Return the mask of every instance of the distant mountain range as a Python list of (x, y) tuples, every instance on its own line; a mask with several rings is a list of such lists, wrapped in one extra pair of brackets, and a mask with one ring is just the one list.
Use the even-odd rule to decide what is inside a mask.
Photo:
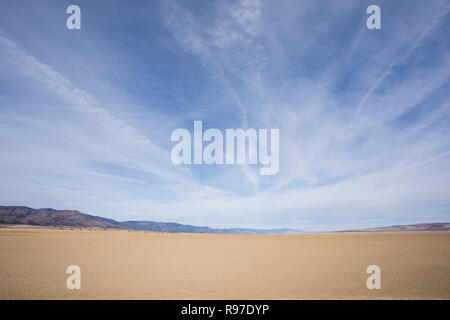
[[(85, 214), (75, 210), (57, 210), (49, 208), (35, 209), (22, 206), (0, 206), (0, 224), (7, 225), (26, 225), (46, 227), (92, 228), (103, 229), (115, 229), (166, 232), (199, 233), (243, 234), (274, 234), (303, 233), (299, 230), (286, 228), (272, 229), (218, 228), (213, 228), (200, 226), (186, 225), (170, 222), (138, 221), (129, 221), (121, 222), (97, 216)], [(397, 225), (386, 227), (382, 227), (363, 229), (355, 229), (339, 231), (348, 233), (355, 232), (402, 232), (425, 231), (450, 231), (450, 223), (444, 222), (442, 223), (425, 223), (409, 225)]]
[(225, 228), (221, 229), (199, 226), (185, 225), (177, 223), (169, 222), (139, 221), (129, 221), (121, 222), (97, 216), (88, 215), (75, 210), (57, 210), (49, 208), (35, 209), (22, 206), (0, 206), (0, 224), (15, 225), (25, 225), (51, 227), (93, 228), (106, 229), (115, 229), (136, 230), (162, 232), (204, 233), (244, 234), (259, 234), (300, 233), (301, 231), (293, 229), (284, 228), (276, 229), (255, 229), (233, 228)]
[(423, 223), (407, 225), (396, 225), (385, 227), (381, 227), (362, 229), (354, 229), (350, 230), (338, 231), (339, 232), (404, 232), (427, 231), (450, 231), (450, 222), (443, 222), (441, 223)]

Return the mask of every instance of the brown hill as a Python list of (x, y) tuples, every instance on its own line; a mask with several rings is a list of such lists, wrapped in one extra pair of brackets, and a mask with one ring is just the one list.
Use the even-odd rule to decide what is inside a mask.
[(50, 226), (57, 227), (61, 226), (72, 227), (99, 228), (120, 228), (116, 221), (99, 217), (88, 215), (75, 210), (56, 210), (48, 208), (39, 209), (35, 209), (22, 206), (0, 206), (0, 224), (21, 224), (39, 226)]
[(423, 223), (407, 225), (395, 225), (387, 227), (381, 227), (362, 229), (345, 230), (339, 232), (407, 232), (430, 231), (450, 231), (450, 223), (446, 222), (440, 223)]

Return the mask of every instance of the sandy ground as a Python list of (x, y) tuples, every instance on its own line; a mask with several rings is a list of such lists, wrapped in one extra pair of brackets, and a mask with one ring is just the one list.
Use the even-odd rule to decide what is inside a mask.
[[(265, 235), (227, 235), (181, 234), (117, 231), (83, 231), (32, 229), (0, 229), (0, 299), (418, 299), (450, 299), (450, 233), (344, 234)], [(381, 290), (368, 290), (366, 286), (366, 267), (374, 264), (381, 267)], [(81, 269), (81, 290), (70, 290), (66, 288), (67, 275), (65, 271), (68, 265), (78, 265)]]

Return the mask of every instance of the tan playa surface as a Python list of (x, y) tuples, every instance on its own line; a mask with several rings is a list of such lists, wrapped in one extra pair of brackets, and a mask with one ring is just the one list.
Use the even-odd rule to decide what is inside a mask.
[[(313, 234), (289, 235), (235, 235), (181, 234), (117, 231), (81, 231), (37, 229), (0, 229), (0, 299), (361, 299), (450, 299), (450, 233)], [(366, 267), (374, 264), (380, 266), (382, 274), (381, 290), (368, 290), (366, 286)], [(81, 290), (67, 290), (66, 285), (67, 275), (65, 271), (68, 265), (80, 265), (82, 275)]]

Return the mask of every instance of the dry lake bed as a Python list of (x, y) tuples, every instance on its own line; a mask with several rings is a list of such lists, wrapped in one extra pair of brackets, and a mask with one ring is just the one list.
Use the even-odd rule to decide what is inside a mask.
[[(190, 234), (114, 231), (35, 229), (0, 229), (0, 299), (450, 299), (450, 232), (301, 234), (279, 235), (246, 235)], [(78, 265), (81, 270), (81, 289), (69, 290), (66, 285), (67, 278), (66, 269), (69, 265)], [(381, 289), (369, 290), (365, 283), (369, 276), (366, 272), (368, 265), (378, 265), (381, 271)]]

